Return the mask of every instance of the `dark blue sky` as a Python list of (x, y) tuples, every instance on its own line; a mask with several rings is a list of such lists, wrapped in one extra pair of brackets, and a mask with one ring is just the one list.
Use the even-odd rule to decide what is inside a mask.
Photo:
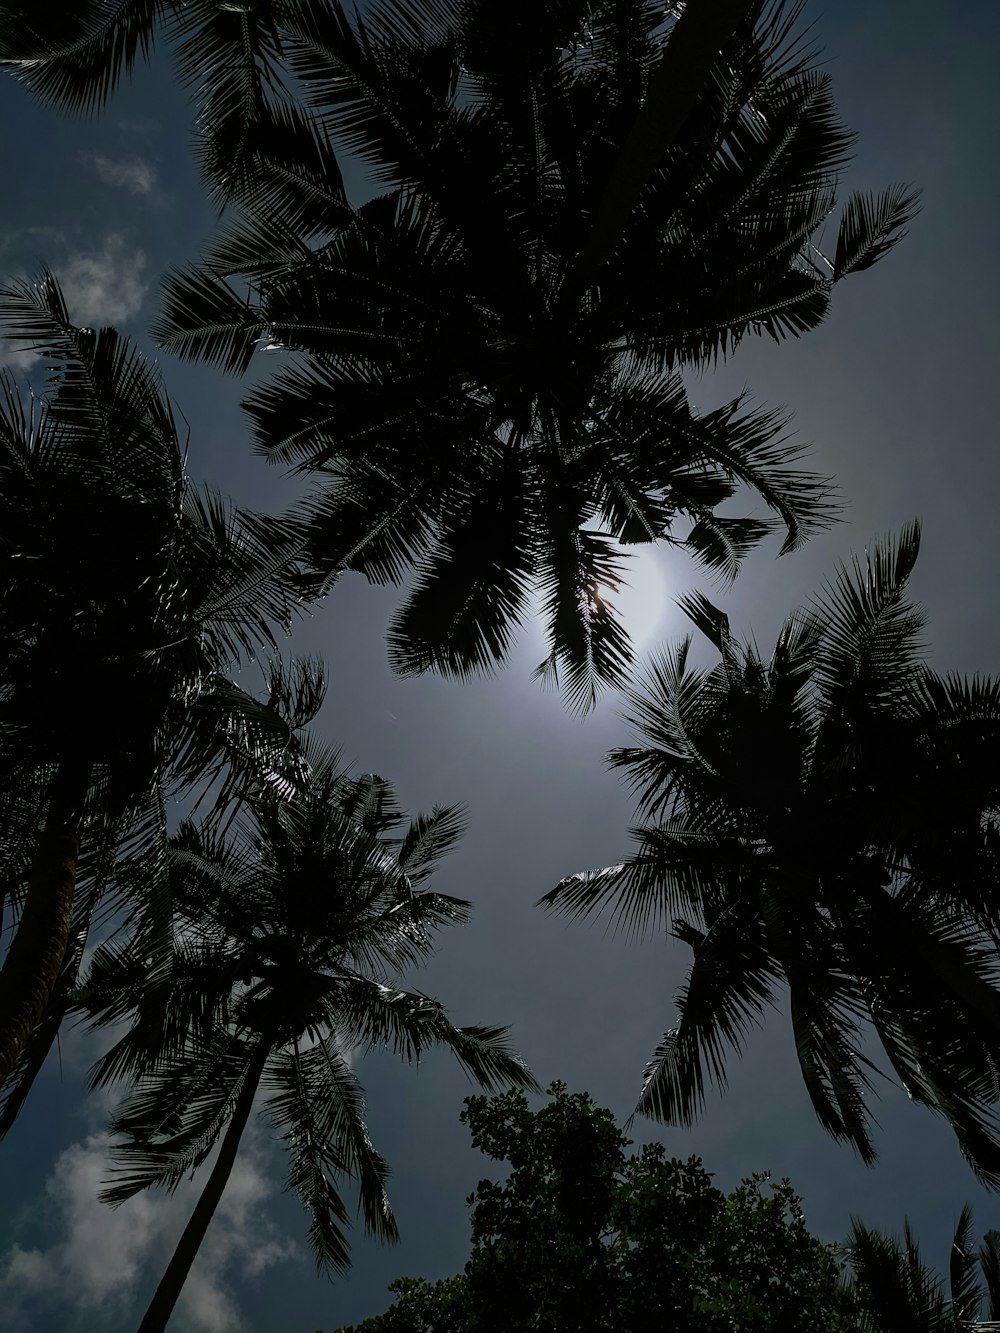
[[(844, 119), (861, 133), (846, 190), (908, 180), (924, 188), (924, 208), (907, 241), (881, 266), (838, 287), (833, 314), (823, 329), (796, 344), (747, 344), (729, 366), (692, 384), (696, 402), (709, 407), (747, 383), (763, 401), (788, 404), (821, 469), (835, 473), (848, 503), (844, 524), (790, 558), (758, 553), (732, 591), (709, 590), (763, 645), (787, 610), (814, 590), (837, 558), (917, 514), (925, 534), (914, 587), (929, 608), (932, 660), (941, 670), (1000, 671), (996, 573), (1000, 560), (996, 394), (999, 353), (1000, 266), (995, 240), (1000, 178), (994, 135), (1000, 116), (1000, 10), (993, 3), (918, 3), (811, 6)], [(542, 647), (530, 632), (508, 671), (494, 681), (394, 680), (381, 641), (395, 595), (350, 579), (296, 633), (294, 647), (323, 651), (333, 679), (322, 728), (362, 768), (389, 776), (411, 809), (464, 799), (472, 828), (438, 886), (475, 900), (474, 924), (443, 939), (439, 958), (414, 983), (445, 1000), (457, 1022), (507, 1021), (541, 1082), (559, 1078), (627, 1115), (645, 1060), (673, 1016), (672, 994), (684, 974), (686, 951), (658, 940), (634, 944), (542, 917), (532, 903), (567, 872), (616, 861), (627, 848), (628, 799), (602, 762), (606, 749), (627, 739), (612, 698), (582, 723), (528, 679)], [(442, 1275), (460, 1268), (466, 1249), (465, 1197), (483, 1169), (457, 1121), (466, 1083), (441, 1056), (414, 1070), (381, 1058), (364, 1062), (373, 1137), (395, 1168), (392, 1192), (404, 1241), (391, 1252), (357, 1236), (355, 1273), (336, 1285), (317, 1278), (305, 1244), (306, 1219), (282, 1189), (266, 1131), (252, 1140), (175, 1323), (196, 1333), (325, 1329), (385, 1307), (384, 1285), (397, 1274)], [(156, 311), (158, 274), (196, 254), (213, 225), (188, 155), (188, 111), (160, 61), (97, 120), (69, 120), (37, 109), (9, 80), (0, 80), (4, 197), (0, 225), (0, 271), (26, 274), (44, 259), (61, 275), (83, 322), (115, 321), (140, 337)], [(0, 1302), (18, 1330), (132, 1329), (182, 1225), (192, 1195), (139, 1198), (114, 1215), (91, 1200), (103, 1171), (100, 1131), (108, 1106), (82, 1101), (80, 1073), (98, 1051), (91, 1040), (67, 1033), (60, 1066), (54, 1059), (3, 1152), (5, 1205), (0, 1223)], [(731, 1087), (694, 1130), (662, 1133), (671, 1152), (701, 1155), (724, 1187), (759, 1168), (793, 1178), (813, 1230), (832, 1240), (845, 1234), (850, 1213), (893, 1228), (908, 1214), (931, 1255), (944, 1262), (949, 1231), (964, 1200), (974, 1203), (979, 1230), (1000, 1225), (1000, 1203), (977, 1187), (946, 1129), (889, 1084), (879, 1109), (881, 1164), (869, 1172), (819, 1131), (800, 1083), (785, 1017), (777, 1013), (732, 1068)], [(280, 508), (296, 489), (249, 454), (237, 409), (241, 385), (162, 356), (166, 384), (191, 425), (190, 469), (247, 503)], [(674, 637), (685, 629), (671, 602), (694, 578), (679, 559), (662, 557), (643, 595), (663, 586), (657, 636)]]

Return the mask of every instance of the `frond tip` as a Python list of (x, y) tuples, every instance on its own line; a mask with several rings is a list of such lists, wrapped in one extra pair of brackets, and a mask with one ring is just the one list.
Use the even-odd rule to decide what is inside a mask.
[(906, 235), (909, 224), (919, 211), (920, 192), (910, 187), (898, 183), (878, 195), (856, 193), (849, 199), (840, 222), (833, 268), (835, 282), (849, 274), (870, 268), (892, 250)]

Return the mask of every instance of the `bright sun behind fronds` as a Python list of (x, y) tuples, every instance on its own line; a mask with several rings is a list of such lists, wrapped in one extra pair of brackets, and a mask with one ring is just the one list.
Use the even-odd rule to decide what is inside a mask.
[(631, 638), (634, 649), (640, 650), (662, 630), (668, 605), (667, 585), (654, 544), (618, 546), (618, 551), (627, 558), (622, 565), (623, 585), (608, 596)]

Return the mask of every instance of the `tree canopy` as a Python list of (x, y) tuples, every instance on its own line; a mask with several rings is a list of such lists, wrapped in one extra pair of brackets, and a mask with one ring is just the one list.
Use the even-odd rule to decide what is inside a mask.
[(388, 1311), (337, 1333), (555, 1333), (647, 1333), (664, 1329), (683, 1333), (848, 1333), (856, 1328), (852, 1299), (841, 1280), (842, 1266), (835, 1247), (821, 1243), (807, 1230), (799, 1199), (788, 1181), (773, 1183), (765, 1173), (750, 1176), (728, 1195), (714, 1186), (700, 1159), (669, 1158), (662, 1144), (646, 1144), (636, 1153), (608, 1110), (557, 1082), (550, 1085), (548, 1104), (532, 1112), (523, 1093), (468, 1097), (462, 1117), (476, 1146), (492, 1161), (510, 1167), (505, 1180), (482, 1179), (469, 1199), (473, 1248), (462, 1273), (435, 1283), (407, 1277), (391, 1284), (395, 1299)]

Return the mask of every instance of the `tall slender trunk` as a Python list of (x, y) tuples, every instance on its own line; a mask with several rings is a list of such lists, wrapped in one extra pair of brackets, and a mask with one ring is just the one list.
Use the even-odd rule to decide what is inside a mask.
[(66, 761), (60, 766), (53, 783), (46, 823), (29, 872), (26, 895), (19, 923), (0, 973), (0, 1085), (7, 1079), (27, 1046), (34, 1028), (42, 1019), (56, 987), (70, 941), (79, 850), (79, 828), (89, 780), (89, 765)]
[(252, 1052), (244, 1083), (237, 1097), (218, 1157), (139, 1327), (138, 1333), (163, 1333), (221, 1198), (235, 1162), (241, 1138), (250, 1117), (253, 1102), (271, 1047), (271, 1036), (263, 1032)]
[(592, 283), (617, 245), (628, 217), (637, 203), (647, 180), (666, 154), (689, 115), (722, 48), (753, 9), (755, 0), (689, 0), (673, 29), (662, 56), (651, 76), (646, 98), (613, 167), (597, 209), (592, 231), (567, 281), (566, 295), (577, 301)]

